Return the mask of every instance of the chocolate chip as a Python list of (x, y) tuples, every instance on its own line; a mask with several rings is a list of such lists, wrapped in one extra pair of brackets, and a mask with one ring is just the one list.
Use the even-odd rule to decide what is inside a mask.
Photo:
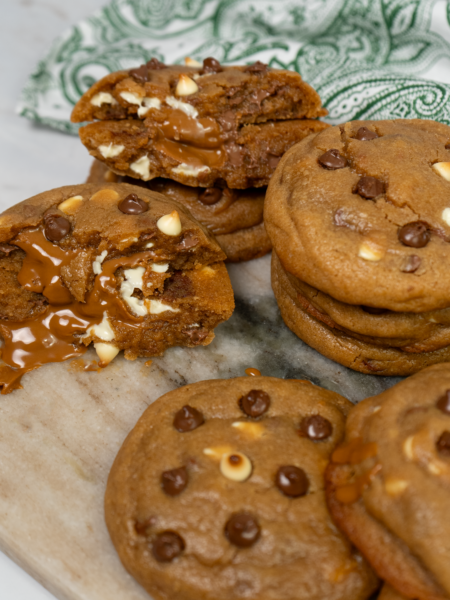
[(171, 496), (175, 496), (179, 494), (184, 490), (187, 485), (188, 481), (188, 476), (187, 471), (185, 467), (181, 467), (175, 469), (169, 470), (162, 473), (161, 478), (161, 485), (165, 493)]
[(258, 417), (265, 413), (269, 409), (270, 403), (270, 396), (264, 391), (255, 389), (240, 398), (238, 402), (240, 408), (246, 415), (254, 418)]
[(184, 405), (176, 414), (174, 418), (173, 424), (176, 429), (180, 432), (186, 432), (194, 430), (200, 426), (204, 423), (204, 418), (201, 412), (194, 408), (188, 405)]
[(247, 513), (237, 513), (230, 518), (225, 527), (225, 533), (230, 542), (235, 545), (243, 548), (252, 546), (256, 542), (260, 535), (260, 527), (256, 519), (251, 515)]
[(445, 149), (450, 149), (450, 142), (449, 142), (445, 145)]
[(409, 258), (408, 256), (404, 265), (401, 270), (402, 272), (409, 273), (413, 273), (418, 270), (421, 264), (421, 258), (416, 255), (410, 255)]
[(189, 249), (196, 246), (199, 242), (199, 240), (197, 236), (192, 232), (188, 232), (184, 234), (183, 238), (179, 244), (178, 243), (178, 248), (182, 250)]
[(443, 455), (445, 456), (449, 456), (450, 458), (450, 431), (446, 430), (441, 435), (436, 443), (436, 447), (438, 452)]
[(212, 187), (213, 188), (206, 188), (203, 192), (199, 194), (198, 198), (201, 203), (207, 205), (212, 205), (217, 203), (222, 197), (223, 193), (221, 189)]
[(0, 252), (7, 255), (7, 256), (12, 252), (18, 249), (17, 246), (10, 245), (5, 243), (1, 243), (0, 246)]
[(244, 70), (244, 72), (255, 73), (262, 73), (267, 71), (268, 65), (263, 63), (259, 61), (256, 61), (256, 62), (252, 64), (247, 66)]
[(347, 159), (341, 155), (337, 149), (332, 149), (322, 154), (318, 159), (319, 164), (323, 167), (330, 170), (335, 170), (347, 167)]
[(374, 139), (379, 137), (376, 133), (372, 131), (365, 127), (360, 127), (357, 132), (354, 138), (360, 141), (370, 141)]
[(151, 517), (144, 520), (139, 520), (135, 521), (134, 527), (137, 534), (140, 535), (146, 535), (150, 532), (148, 532), (149, 528), (150, 528), (155, 525), (156, 521), (156, 517)]
[(446, 391), (438, 400), (436, 404), (436, 407), (442, 412), (446, 414), (450, 414), (450, 390), (446, 390)]
[(209, 57), (203, 60), (203, 68), (201, 72), (202, 73), (218, 73), (223, 71), (223, 69), (219, 61), (212, 57)]
[(426, 246), (430, 240), (431, 234), (427, 223), (423, 221), (417, 221), (406, 224), (399, 229), (397, 234), (399, 240), (403, 245), (416, 248), (421, 248)]
[(150, 70), (161, 70), (167, 68), (167, 67), (168, 66), (161, 62), (157, 59), (153, 57), (146, 64), (147, 68)]
[(388, 309), (373, 307), (361, 305), (361, 309), (365, 312), (369, 314), (375, 315), (379, 315), (384, 314), (388, 312)]
[(151, 60), (137, 68), (129, 70), (129, 75), (138, 81), (145, 82), (149, 80), (149, 70), (159, 70), (167, 68), (167, 65), (166, 65), (155, 58), (152, 58)]
[(131, 193), (119, 202), (118, 207), (121, 212), (125, 214), (132, 215), (137, 215), (148, 211), (149, 207), (148, 203), (138, 197), (136, 193)]
[(361, 196), (367, 199), (373, 199), (382, 194), (385, 193), (385, 184), (381, 181), (373, 177), (369, 176), (362, 176), (356, 186), (355, 191)]
[(45, 236), (48, 240), (53, 242), (57, 242), (61, 240), (69, 233), (71, 229), (71, 225), (69, 221), (65, 218), (59, 215), (55, 214), (51, 214), (44, 217), (44, 230)]
[(274, 170), (277, 166), (281, 159), (281, 157), (270, 154), (268, 156), (268, 165), (270, 169)]
[(319, 415), (314, 415), (303, 418), (300, 425), (300, 431), (302, 435), (316, 441), (323, 440), (331, 436), (333, 429), (332, 425), (329, 420)]
[(275, 481), (278, 488), (284, 495), (292, 497), (299, 497), (305, 495), (309, 488), (309, 481), (305, 471), (295, 466), (289, 465), (280, 467), (277, 472)]
[(176, 533), (172, 531), (164, 531), (156, 536), (152, 544), (152, 552), (155, 559), (159, 562), (171, 562), (182, 553), (185, 548), (184, 540)]

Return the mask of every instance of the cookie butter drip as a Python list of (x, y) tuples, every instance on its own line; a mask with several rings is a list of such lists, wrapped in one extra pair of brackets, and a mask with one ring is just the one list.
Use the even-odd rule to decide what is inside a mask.
[(175, 109), (168, 120), (157, 126), (158, 134), (154, 146), (159, 151), (181, 163), (193, 168), (207, 167), (211, 168), (223, 166), (225, 155), (222, 143), (220, 128), (214, 119), (207, 117), (198, 119), (188, 115), (182, 111)]
[(18, 387), (22, 375), (48, 362), (60, 362), (85, 352), (87, 348), (80, 339), (91, 326), (100, 324), (105, 315), (118, 326), (133, 327), (139, 326), (143, 319), (130, 314), (118, 293), (118, 281), (114, 274), (119, 267), (132, 268), (144, 265), (148, 260), (150, 252), (146, 252), (111, 260), (102, 264), (102, 271), (95, 279), (94, 288), (88, 293), (85, 304), (74, 301), (70, 293), (61, 280), (61, 268), (69, 264), (77, 254), (77, 250), (65, 249), (48, 241), (40, 230), (29, 230), (19, 234), (14, 243), (27, 253), (18, 276), (19, 283), (28, 290), (42, 294), (47, 298), (49, 303), (44, 311), (35, 318), (18, 323), (4, 320), (0, 321), (0, 331), (4, 339), (2, 351), (2, 359), (7, 366), (0, 367), (0, 383), (3, 395)]
[[(339, 464), (357, 465), (361, 463), (365, 460), (376, 456), (378, 451), (377, 443), (373, 442), (364, 443), (361, 438), (357, 438), (347, 443), (342, 445), (335, 450), (332, 456), (332, 462)], [(343, 504), (350, 504), (356, 502), (361, 496), (364, 490), (368, 487), (375, 476), (381, 470), (381, 466), (378, 462), (370, 469), (355, 479), (352, 483), (338, 486), (335, 493), (336, 499)]]

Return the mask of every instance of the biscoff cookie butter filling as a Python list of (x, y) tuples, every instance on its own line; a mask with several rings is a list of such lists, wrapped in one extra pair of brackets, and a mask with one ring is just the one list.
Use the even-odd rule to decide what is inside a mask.
[(3, 340), (0, 382), (4, 394), (18, 387), (22, 375), (46, 363), (62, 361), (83, 354), (92, 341), (99, 359), (99, 366), (104, 367), (123, 349), (127, 358), (161, 355), (166, 348), (177, 345), (192, 346), (208, 344), (214, 337), (213, 330), (216, 325), (230, 316), (234, 305), (231, 286), (223, 263), (224, 253), (183, 208), (157, 194), (123, 184), (108, 186), (74, 186), (51, 191), (26, 201), (7, 211), (0, 218), (0, 234), (7, 243), (0, 244), (0, 275), (2, 291), (0, 297), (0, 330)]

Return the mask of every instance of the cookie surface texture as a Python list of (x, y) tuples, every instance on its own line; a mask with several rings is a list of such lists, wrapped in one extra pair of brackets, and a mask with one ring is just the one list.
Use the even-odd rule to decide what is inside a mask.
[(434, 600), (444, 600), (450, 598), (450, 578), (448, 568), (450, 557), (448, 544), (449, 526), (447, 511), (450, 489), (450, 362), (433, 366), (405, 380), (379, 395), (363, 401), (352, 409), (347, 421), (345, 442), (332, 455), (332, 462), (326, 471), (328, 504), (336, 522), (369, 561), (375, 570), (401, 597)]
[(0, 330), (5, 343), (1, 352), (5, 366), (0, 367), (0, 381), (4, 393), (18, 382), (22, 374), (48, 362), (58, 362), (83, 353), (92, 341), (103, 367), (122, 349), (126, 358), (161, 355), (167, 347), (206, 345), (214, 338), (214, 326), (231, 316), (234, 305), (232, 288), (223, 262), (225, 255), (211, 235), (190, 214), (183, 206), (158, 193), (131, 185), (110, 183), (103, 185), (87, 184), (60, 188), (38, 195), (12, 207), (0, 215)]
[(337, 531), (326, 508), (323, 486), (323, 473), (331, 453), (342, 438), (346, 413), (352, 405), (341, 396), (304, 382), (263, 377), (216, 380), (188, 385), (163, 396), (148, 408), (122, 446), (110, 473), (105, 500), (106, 521), (113, 542), (125, 567), (156, 600), (176, 597), (180, 600), (242, 598), (269, 600), (281, 597), (306, 600), (366, 599), (377, 588), (377, 581), (363, 559)]
[(72, 116), (73, 122), (94, 121), (80, 129), (80, 139), (92, 155), (103, 162), (116, 173), (148, 181), (157, 177), (168, 178), (190, 186), (210, 187), (216, 183), (238, 189), (266, 186), (280, 158), (290, 147), (310, 134), (329, 127), (316, 119), (326, 113), (316, 92), (296, 72), (271, 68), (260, 64), (255, 69), (250, 66), (222, 66), (216, 60), (213, 68), (209, 68), (206, 59), (203, 66), (160, 65), (153, 60), (139, 68), (110, 74), (92, 86), (75, 106)]

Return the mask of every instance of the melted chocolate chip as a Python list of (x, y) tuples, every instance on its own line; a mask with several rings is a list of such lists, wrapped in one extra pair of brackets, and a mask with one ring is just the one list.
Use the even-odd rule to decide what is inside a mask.
[(146, 64), (147, 68), (150, 70), (161, 70), (167, 68), (167, 67), (168, 66), (161, 62), (157, 59), (153, 57)]
[(155, 559), (159, 562), (171, 562), (182, 553), (185, 548), (184, 540), (176, 533), (172, 531), (164, 531), (156, 536), (152, 544), (152, 552)]
[(141, 214), (148, 211), (149, 207), (148, 203), (138, 197), (136, 193), (131, 193), (119, 202), (118, 207), (121, 212), (125, 214), (132, 215), (136, 215)]
[(450, 414), (450, 390), (446, 390), (446, 391), (438, 400), (436, 404), (436, 407), (442, 412), (446, 414)]
[(301, 434), (315, 441), (320, 441), (330, 437), (333, 431), (333, 427), (329, 420), (319, 415), (314, 415), (303, 418), (300, 425), (300, 430)]
[(268, 65), (263, 63), (259, 61), (256, 61), (256, 62), (252, 64), (247, 66), (244, 70), (244, 72), (255, 73), (262, 73), (267, 71)]
[(194, 408), (188, 405), (186, 405), (176, 413), (174, 418), (173, 425), (178, 431), (183, 433), (194, 430), (200, 426), (204, 423), (204, 418), (201, 412)]
[(64, 238), (71, 230), (71, 225), (69, 221), (65, 218), (59, 215), (55, 214), (51, 214), (44, 217), (44, 230), (45, 236), (49, 241), (54, 242), (58, 242)]
[(375, 315), (379, 315), (384, 314), (388, 312), (388, 309), (367, 306), (361, 305), (361, 309), (365, 312), (369, 314)]
[(180, 468), (169, 470), (162, 473), (161, 478), (161, 485), (165, 493), (171, 496), (175, 496), (179, 494), (186, 488), (188, 481), (188, 475), (187, 471), (185, 467), (180, 467)]
[(7, 256), (12, 252), (18, 249), (17, 246), (10, 245), (5, 243), (1, 243), (0, 246), (0, 252), (7, 255)]
[(140, 82), (145, 82), (149, 80), (149, 70), (159, 70), (167, 68), (167, 65), (166, 65), (155, 58), (152, 58), (151, 60), (137, 68), (129, 70), (129, 75), (135, 79)]
[(269, 168), (274, 170), (277, 166), (281, 159), (281, 157), (269, 154), (268, 157), (268, 164)]
[(218, 73), (223, 71), (223, 69), (219, 61), (212, 57), (209, 57), (203, 60), (203, 68), (201, 72), (202, 73)]
[(230, 542), (235, 545), (243, 548), (252, 546), (258, 539), (260, 535), (260, 527), (255, 517), (247, 513), (237, 513), (230, 518), (225, 527), (225, 533)]
[(197, 236), (192, 232), (188, 232), (184, 234), (183, 238), (179, 244), (178, 243), (178, 248), (182, 250), (190, 249), (191, 248), (195, 246), (199, 243), (199, 240)]
[(354, 138), (360, 141), (370, 141), (374, 139), (379, 137), (376, 133), (372, 131), (365, 127), (360, 127), (357, 132)]
[(445, 149), (450, 149), (450, 142), (449, 142), (445, 145)]
[(410, 255), (409, 258), (408, 256), (404, 265), (401, 270), (402, 272), (409, 273), (413, 273), (418, 270), (421, 264), (421, 258), (416, 255)]
[(442, 455), (450, 457), (450, 431), (446, 430), (441, 435), (437, 441), (436, 444), (437, 451)]
[(264, 390), (252, 390), (240, 398), (238, 402), (240, 408), (246, 415), (254, 418), (259, 417), (265, 413), (269, 409), (270, 403), (270, 397)]
[(196, 345), (200, 344), (210, 333), (208, 329), (196, 327), (191, 328), (183, 328), (182, 331), (183, 334), (188, 337), (190, 342)]
[(305, 495), (309, 488), (309, 481), (305, 471), (295, 466), (289, 465), (280, 467), (277, 472), (275, 481), (278, 488), (284, 495), (292, 497), (299, 497)]
[(210, 188), (206, 188), (203, 192), (199, 194), (198, 198), (201, 203), (207, 205), (212, 205), (217, 203), (222, 197), (223, 193), (221, 189), (212, 187)]
[(426, 246), (430, 240), (431, 234), (427, 223), (423, 221), (417, 221), (406, 224), (399, 229), (397, 234), (399, 240), (403, 245), (416, 248), (421, 248)]
[(319, 164), (324, 168), (331, 170), (335, 170), (347, 167), (347, 159), (341, 155), (337, 149), (332, 149), (322, 154), (318, 159)]
[(194, 295), (194, 289), (190, 278), (181, 271), (174, 271), (171, 277), (165, 280), (164, 287), (163, 298), (169, 302), (181, 298), (185, 298)]
[(364, 176), (360, 178), (355, 191), (361, 196), (366, 199), (373, 199), (382, 194), (385, 193), (385, 184), (381, 181), (373, 177), (369, 176)]

